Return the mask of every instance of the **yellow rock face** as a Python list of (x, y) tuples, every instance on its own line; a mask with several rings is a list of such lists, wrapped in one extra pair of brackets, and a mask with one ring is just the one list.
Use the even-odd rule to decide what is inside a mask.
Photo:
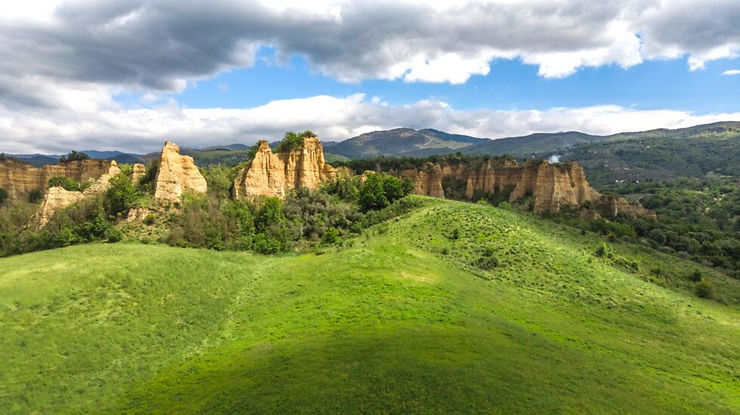
[(179, 201), (186, 192), (198, 194), (207, 192), (207, 184), (205, 179), (196, 166), (192, 157), (181, 155), (179, 146), (171, 142), (166, 141), (161, 153), (159, 167), (156, 179), (155, 188), (155, 199), (162, 201)]
[(42, 203), (37, 214), (37, 229), (45, 226), (55, 213), (74, 203), (84, 199), (102, 194), (108, 189), (110, 180), (121, 172), (115, 161), (111, 161), (108, 170), (103, 174), (91, 185), (82, 192), (78, 191), (68, 191), (59, 186), (50, 188), (46, 192)]
[(549, 212), (556, 213), (563, 207), (579, 208), (587, 201), (606, 206), (615, 217), (619, 213), (642, 217), (655, 218), (655, 213), (639, 205), (630, 205), (625, 198), (602, 195), (590, 187), (582, 168), (577, 163), (557, 164), (550, 164), (544, 161), (519, 164), (512, 160), (497, 161), (493, 163), (489, 160), (477, 166), (470, 166), (464, 164), (441, 166), (426, 162), (419, 170), (409, 169), (393, 172), (396, 176), (409, 179), (414, 186), (414, 193), (436, 197), (445, 197), (442, 181), (446, 178), (452, 178), (464, 185), (466, 198), (472, 198), (477, 190), (494, 194), (506, 191), (511, 191), (508, 201), (512, 202), (531, 195), (534, 200), (533, 210), (537, 213)]
[(146, 168), (143, 164), (137, 163), (133, 165), (132, 178), (132, 180), (134, 184), (138, 184), (145, 174), (146, 172)]
[(259, 142), (257, 153), (249, 166), (242, 169), (237, 176), (234, 183), (234, 194), (235, 198), (263, 195), (283, 198), (288, 190), (299, 188), (315, 189), (323, 182), (334, 180), (337, 175), (336, 169), (326, 163), (321, 142), (315, 137), (306, 137), (302, 147), (285, 152), (273, 153), (267, 141)]
[(36, 167), (12, 160), (5, 160), (0, 163), (0, 188), (6, 189), (11, 200), (22, 200), (27, 198), (29, 193), (34, 190), (39, 190), (45, 193), (47, 188), (49, 179), (59, 176), (72, 178), (81, 183), (97, 180), (109, 171), (116, 161), (90, 160), (72, 161), (55, 165), (46, 165), (42, 167)]

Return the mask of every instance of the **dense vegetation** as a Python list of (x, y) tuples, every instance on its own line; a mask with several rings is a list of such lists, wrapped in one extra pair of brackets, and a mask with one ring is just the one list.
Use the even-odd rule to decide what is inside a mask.
[[(158, 241), (177, 246), (202, 247), (220, 250), (250, 250), (266, 254), (289, 251), (315, 245), (341, 243), (348, 235), (355, 235), (366, 227), (402, 213), (413, 206), (399, 200), (411, 191), (410, 183), (384, 174), (371, 174), (360, 184), (360, 178), (340, 180), (316, 191), (304, 189), (291, 193), (284, 201), (276, 198), (236, 201), (230, 198), (230, 187), (237, 169), (215, 166), (202, 169), (210, 187), (207, 195), (188, 195), (172, 209), (152, 202), (157, 165), (153, 162), (137, 186), (131, 182), (131, 166), (122, 166), (123, 173), (112, 179), (110, 187), (103, 195), (77, 203), (56, 214), (44, 228), (39, 230), (33, 226), (37, 203), (20, 202), (0, 207), (0, 256), (4, 256), (95, 241), (117, 241), (125, 237), (149, 242)], [(131, 207), (149, 210), (142, 226), (127, 223), (126, 218)], [(80, 190), (84, 187), (70, 178), (57, 177), (50, 179), (50, 185), (60, 185), (69, 190)]]
[(333, 166), (345, 166), (357, 173), (361, 173), (365, 171), (378, 171), (382, 172), (393, 171), (397, 171), (407, 169), (420, 169), (425, 163), (429, 162), (443, 166), (463, 164), (471, 166), (476, 166), (489, 161), (494, 166), (503, 164), (508, 161), (515, 161), (514, 158), (508, 155), (497, 156), (485, 155), (474, 156), (458, 153), (439, 155), (433, 155), (426, 157), (378, 157), (374, 158), (339, 161), (334, 162)]
[(316, 137), (316, 134), (309, 130), (307, 130), (301, 133), (296, 133), (292, 131), (286, 132), (286, 133), (281, 141), (273, 150), (274, 153), (287, 152), (303, 147), (304, 138), (312, 137)]
[(62, 155), (59, 159), (59, 163), (64, 163), (74, 161), (88, 160), (90, 158), (86, 153), (73, 150), (65, 156), (66, 155)]
[[(739, 283), (707, 268), (651, 250), (579, 233), (524, 213), (466, 203), (411, 196), (418, 208), (347, 239), (342, 248), (324, 248), (307, 254), (270, 256), (128, 243), (83, 245), (0, 260), (0, 347), (5, 361), (0, 376), (0, 413), (504, 413), (731, 413), (739, 407), (736, 367), (740, 357)], [(697, 298), (688, 272), (698, 270), (730, 306)], [(649, 271), (659, 266), (664, 270), (658, 278)], [(623, 263), (638, 262), (637, 269)]]

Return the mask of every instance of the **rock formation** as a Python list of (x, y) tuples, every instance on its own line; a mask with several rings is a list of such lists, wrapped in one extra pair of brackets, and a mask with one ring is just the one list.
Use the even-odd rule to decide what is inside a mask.
[(49, 188), (45, 194), (43, 201), (37, 214), (37, 227), (40, 228), (46, 225), (56, 212), (81, 200), (98, 195), (102, 194), (108, 189), (110, 180), (121, 172), (115, 161), (111, 161), (108, 170), (103, 174), (93, 183), (83, 191), (70, 191), (58, 186)]
[(134, 184), (138, 184), (143, 177), (146, 173), (146, 168), (143, 164), (137, 163), (133, 165), (132, 174), (132, 180)]
[(7, 190), (11, 200), (19, 200), (26, 199), (31, 191), (39, 190), (45, 193), (48, 186), (49, 179), (57, 176), (68, 177), (82, 183), (96, 180), (110, 171), (111, 167), (115, 165), (115, 161), (91, 160), (71, 161), (55, 165), (46, 165), (42, 167), (35, 167), (23, 162), (12, 159), (0, 160), (0, 188)]
[(580, 165), (576, 163), (550, 164), (545, 161), (530, 161), (520, 165), (513, 159), (485, 160), (474, 165), (462, 163), (442, 166), (428, 162), (418, 169), (406, 169), (389, 172), (399, 177), (409, 179), (414, 186), (414, 193), (444, 198), (446, 197), (444, 183), (448, 179), (464, 188), (464, 198), (472, 199), (476, 194), (500, 194), (507, 195), (508, 201), (513, 202), (532, 195), (534, 213), (558, 213), (563, 207), (578, 208), (587, 203), (606, 207), (613, 217), (620, 213), (636, 217), (655, 218), (655, 213), (638, 205), (631, 205), (622, 197), (603, 195), (591, 188)]
[(262, 195), (268, 196), (284, 197), (288, 190), (302, 187), (306, 188), (315, 189), (323, 182), (334, 180), (337, 174), (335, 169), (325, 162), (322, 144), (317, 137), (305, 137), (303, 141), (303, 145), (297, 148), (277, 153), (273, 153), (267, 141), (260, 141), (256, 153), (249, 166), (243, 168), (236, 177), (233, 188), (235, 198)]
[(179, 147), (175, 144), (167, 141), (164, 146), (161, 152), (159, 166), (155, 184), (155, 199), (162, 201), (179, 201), (184, 193), (203, 193), (207, 192), (207, 184), (205, 179), (196, 166), (192, 157), (181, 155)]

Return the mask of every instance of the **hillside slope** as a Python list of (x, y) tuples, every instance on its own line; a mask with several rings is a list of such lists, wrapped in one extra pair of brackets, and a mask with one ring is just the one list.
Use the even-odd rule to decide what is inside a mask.
[(391, 130), (377, 131), (363, 134), (333, 145), (327, 150), (332, 154), (340, 155), (352, 159), (382, 156), (403, 156), (416, 157), (455, 152), (487, 140), (461, 135), (451, 134), (432, 129), (416, 130), (405, 128), (400, 128)]
[[(740, 289), (738, 282), (704, 269), (729, 305), (698, 299), (667, 278), (680, 279), (690, 263), (626, 246), (612, 246), (609, 260), (592, 254), (600, 240), (522, 214), (469, 203), (424, 198), (422, 208), (371, 229), (342, 249), (294, 256), (266, 256), (131, 244), (87, 245), (0, 259), (0, 345), (6, 361), (0, 375), (0, 413), (276, 413), (439, 412), (528, 413), (579, 412), (602, 413), (710, 413), (738, 411), (740, 394), (736, 370), (740, 361)], [(662, 263), (665, 281), (648, 282), (649, 268)], [(632, 261), (639, 263), (639, 272), (622, 265)]]

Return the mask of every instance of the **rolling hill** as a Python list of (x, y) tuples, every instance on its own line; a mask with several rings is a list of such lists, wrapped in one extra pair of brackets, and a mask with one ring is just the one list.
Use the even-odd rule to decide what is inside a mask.
[[(602, 239), (516, 212), (480, 205), (419, 197), (423, 206), (393, 220), (377, 225), (339, 247), (298, 255), (270, 256), (125, 243), (84, 245), (0, 259), (0, 344), (5, 360), (0, 376), (0, 412), (5, 413), (431, 413), (544, 413), (567, 412), (614, 413), (731, 413), (740, 408), (740, 391), (736, 370), (740, 361), (740, 283), (710, 269), (633, 245), (609, 244), (609, 255), (594, 255)], [(685, 274), (698, 267), (715, 284), (719, 302), (695, 298)], [(662, 266), (659, 277), (650, 270)]]
[(407, 128), (400, 128), (392, 130), (378, 131), (363, 134), (332, 145), (328, 151), (332, 154), (340, 155), (352, 159), (382, 156), (403, 156), (416, 157), (455, 152), (484, 141), (484, 139), (445, 133), (434, 129), (415, 130)]

